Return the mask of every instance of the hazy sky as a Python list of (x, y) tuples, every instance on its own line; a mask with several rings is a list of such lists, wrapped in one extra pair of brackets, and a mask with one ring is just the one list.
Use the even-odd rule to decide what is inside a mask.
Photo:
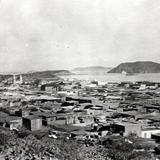
[(145, 60), (151, 60), (156, 62), (160, 62), (160, 0), (0, 0), (0, 72), (7, 71), (23, 71), (55, 69), (70, 69), (75, 67), (96, 65), (111, 66), (115, 66), (122, 62)]

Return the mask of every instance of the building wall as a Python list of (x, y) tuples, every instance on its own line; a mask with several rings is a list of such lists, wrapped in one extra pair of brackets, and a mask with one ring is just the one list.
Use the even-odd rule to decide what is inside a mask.
[(120, 102), (110, 102), (106, 101), (105, 104), (106, 107), (107, 105), (107, 108), (118, 108), (120, 104)]
[(141, 134), (141, 125), (139, 124), (133, 124), (135, 125), (125, 126), (125, 131), (124, 135), (126, 136), (131, 133), (134, 133), (138, 136), (142, 135)]
[(86, 109), (87, 113), (87, 114), (92, 115), (96, 115), (104, 113), (103, 112), (103, 110), (96, 110), (90, 109)]
[(91, 116), (84, 116), (83, 119), (84, 123), (94, 123), (94, 118)]
[(60, 125), (66, 125), (67, 124), (66, 119), (62, 119), (64, 120), (57, 120), (52, 124), (55, 125), (53, 124)]
[(47, 124), (47, 125), (51, 125), (56, 121), (56, 117), (48, 117), (50, 118), (46, 118)]
[(23, 125), (26, 129), (31, 130), (31, 121), (29, 119), (23, 118)]
[(33, 131), (42, 129), (42, 119), (35, 119), (31, 120), (31, 130)]
[(45, 91), (52, 92), (57, 91), (55, 90), (57, 89), (52, 86), (46, 86), (45, 89)]
[(24, 127), (32, 131), (38, 130), (42, 129), (42, 119), (31, 119), (23, 118), (23, 123)]
[(127, 124), (123, 123), (121, 124), (116, 124), (112, 125), (114, 126), (114, 129), (116, 132), (117, 133), (123, 132), (123, 135), (126, 136), (132, 133), (134, 133), (138, 136), (142, 135), (141, 134), (141, 124), (133, 124), (131, 123)]
[(66, 123), (67, 124), (73, 124), (74, 123), (74, 119), (76, 119), (72, 116), (68, 117), (67, 116)]
[(27, 111), (23, 111), (22, 109), (21, 113), (22, 117), (25, 117), (29, 116), (30, 112), (29, 110)]
[(9, 122), (13, 123), (11, 122), (15, 123), (15, 126), (22, 126), (22, 119), (17, 119), (19, 120), (13, 120)]
[(108, 131), (102, 131), (101, 134), (102, 137), (107, 135)]
[(145, 130), (141, 131), (141, 137), (144, 138), (151, 138), (152, 133), (153, 134), (160, 133), (160, 129), (156, 129), (158, 130)]

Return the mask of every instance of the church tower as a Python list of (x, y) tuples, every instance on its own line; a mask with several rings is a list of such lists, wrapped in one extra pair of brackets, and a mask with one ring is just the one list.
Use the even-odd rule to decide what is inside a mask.
[(13, 84), (22, 84), (23, 83), (23, 79), (22, 75), (13, 75)]

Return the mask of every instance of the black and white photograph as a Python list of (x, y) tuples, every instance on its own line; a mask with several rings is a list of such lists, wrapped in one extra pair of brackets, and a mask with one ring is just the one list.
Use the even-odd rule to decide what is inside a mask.
[(160, 160), (160, 0), (0, 0), (0, 160)]

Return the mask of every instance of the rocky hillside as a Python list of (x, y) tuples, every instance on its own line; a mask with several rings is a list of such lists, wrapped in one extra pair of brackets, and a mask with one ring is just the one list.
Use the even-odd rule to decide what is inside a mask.
[(137, 61), (139, 62), (134, 62), (122, 63), (116, 67), (110, 70), (108, 73), (122, 73), (124, 71), (128, 73), (160, 73), (160, 64), (158, 63), (153, 62), (149, 61)]

